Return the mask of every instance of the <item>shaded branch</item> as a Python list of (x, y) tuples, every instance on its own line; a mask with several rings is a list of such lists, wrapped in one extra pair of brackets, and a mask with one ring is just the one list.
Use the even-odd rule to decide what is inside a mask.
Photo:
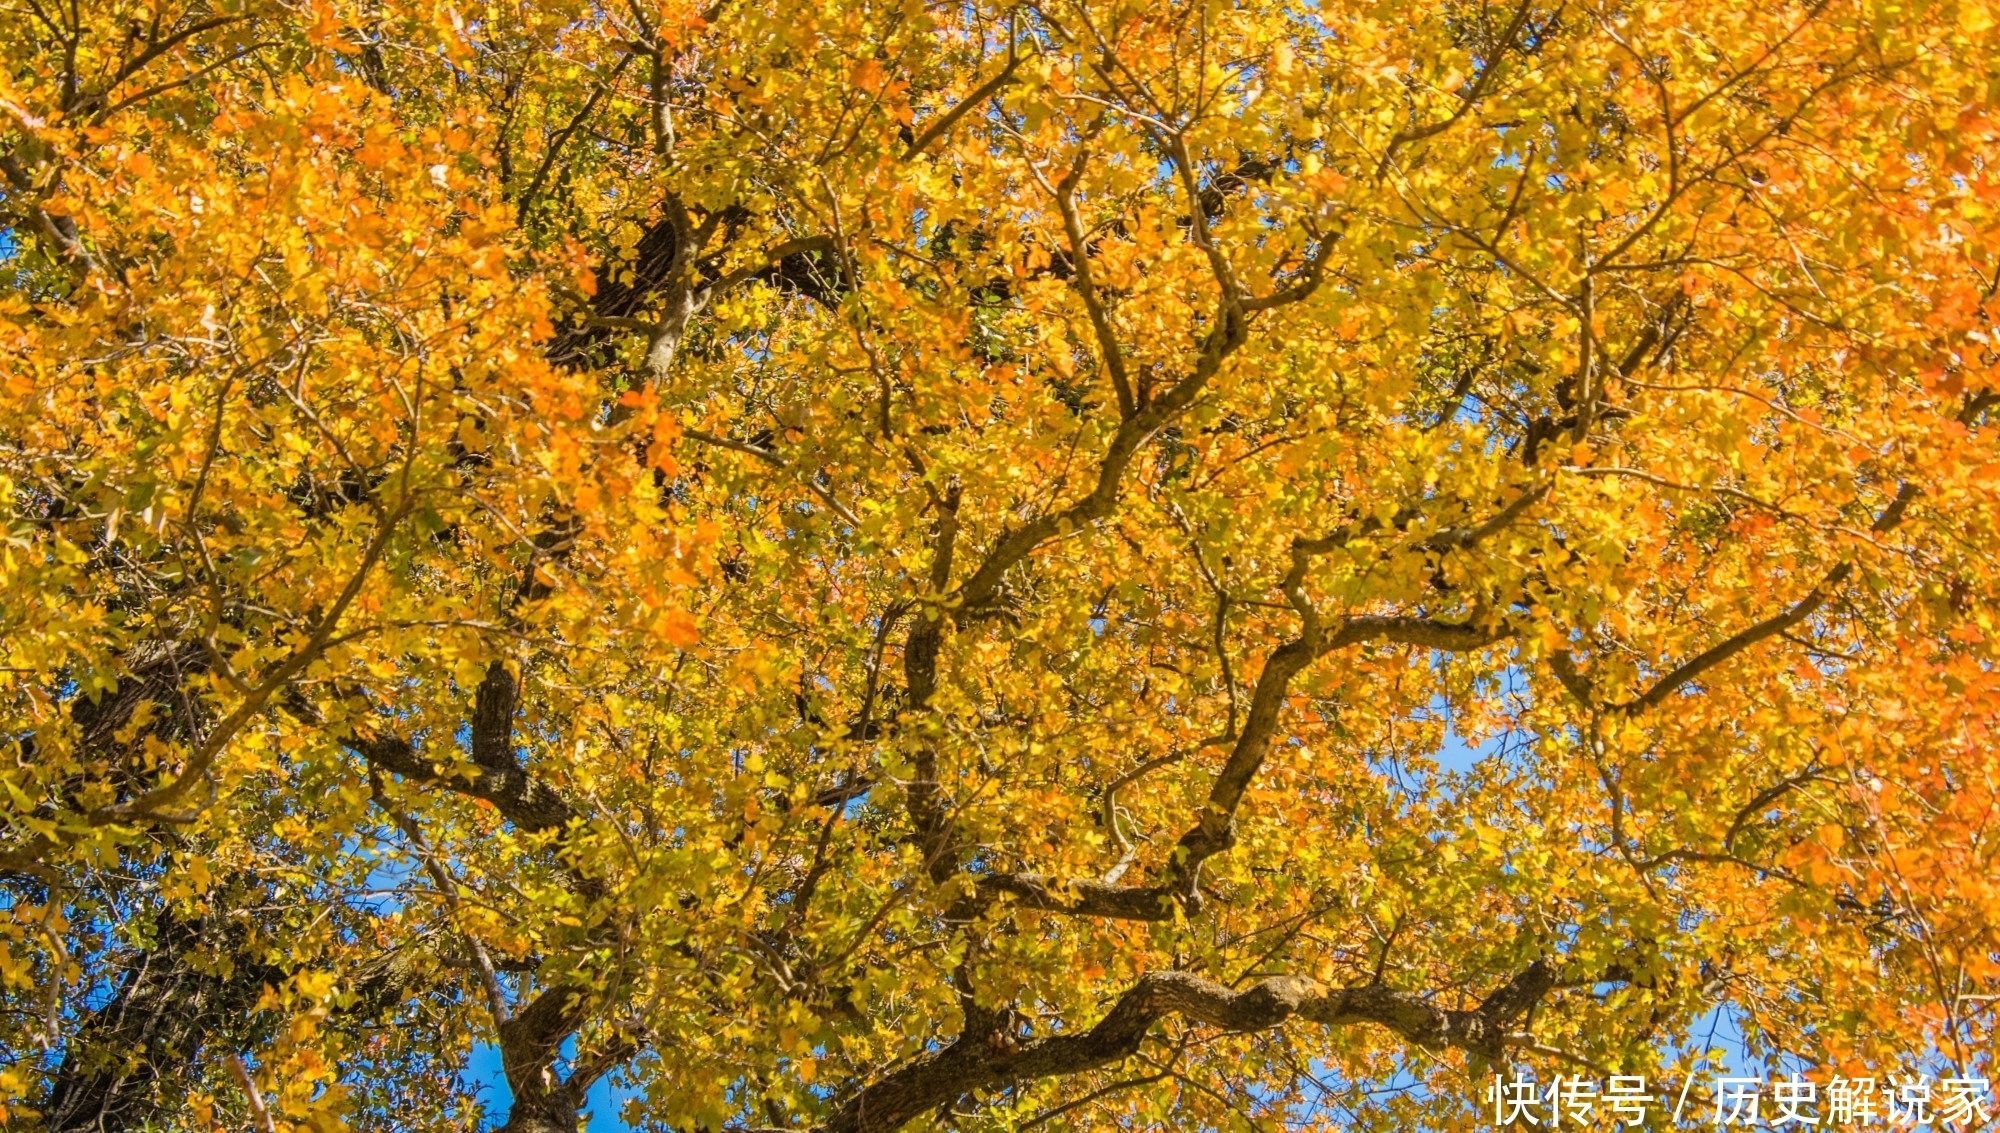
[(1176, 906), (1184, 906), (1190, 916), (1200, 912), (1199, 870), (1204, 861), (1234, 846), (1234, 815), (1271, 750), (1292, 679), (1323, 654), (1358, 644), (1382, 642), (1449, 651), (1480, 649), (1504, 639), (1509, 632), (1415, 617), (1384, 615), (1357, 615), (1344, 618), (1333, 632), (1298, 638), (1272, 652), (1257, 682), (1245, 723), (1194, 825), (1180, 839), (1159, 885), (1124, 886), (1089, 880), (1060, 880), (1033, 873), (1004, 874), (978, 878), (972, 903), (954, 907), (954, 919), (967, 920), (986, 904), (1004, 896), (1038, 910), (1084, 916), (1147, 921), (1172, 920)]
[(1008, 61), (999, 73), (977, 87), (960, 102), (934, 120), (911, 141), (902, 159), (908, 161), (922, 154), (930, 144), (949, 131), (969, 113), (1012, 81), (1015, 72), (1025, 57), (1010, 48)]
[(1327, 1027), (1375, 1024), (1429, 1050), (1460, 1049), (1488, 1062), (1500, 1060), (1508, 1048), (1532, 1044), (1514, 1031), (1520, 1019), (1555, 987), (1556, 968), (1538, 959), (1471, 1010), (1445, 1009), (1425, 997), (1372, 985), (1338, 990), (1300, 976), (1274, 976), (1237, 991), (1191, 972), (1154, 971), (1141, 976), (1091, 1028), (1023, 1045), (961, 1039), (928, 1058), (913, 1063), (856, 1093), (820, 1129), (820, 1133), (891, 1133), (921, 1115), (973, 1092), (1002, 1084), (1079, 1074), (1113, 1065), (1138, 1053), (1153, 1025), (1171, 1016), (1233, 1032), (1268, 1031), (1295, 1019)]
[(376, 768), (418, 783), (443, 787), (492, 804), (503, 816), (523, 830), (536, 833), (563, 831), (578, 815), (554, 788), (516, 767), (458, 766), (432, 761), (420, 755), (408, 740), (390, 734), (359, 731), (341, 742)]

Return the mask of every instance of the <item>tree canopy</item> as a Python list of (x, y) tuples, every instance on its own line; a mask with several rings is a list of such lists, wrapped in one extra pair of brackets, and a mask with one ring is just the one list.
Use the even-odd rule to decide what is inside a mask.
[[(662, 1130), (1481, 1128), (1489, 1073), (1685, 1075), (1718, 1011), (1760, 1052), (1824, 1071), (1988, 1070), (2000, 973), (1994, 639), (2000, 603), (2000, 35), (1990, 0), (1026, 1), (7, 0), (0, 25), (0, 1119), (11, 1130), (577, 1130), (593, 1082), (619, 1082), (631, 1127)], [(474, 1043), (497, 1044), (511, 1102), (487, 1112), (460, 1072)]]

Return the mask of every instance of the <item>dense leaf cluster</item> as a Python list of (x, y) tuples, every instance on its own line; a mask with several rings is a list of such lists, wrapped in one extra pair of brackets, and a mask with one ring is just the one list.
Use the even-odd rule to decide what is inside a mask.
[[(2000, 39), (1989, 0), (1039, 3), (331, 0), (19, 0), (0, 10), (0, 1096), (9, 1129), (576, 1129), (604, 1080), (633, 1128), (667, 1130), (1477, 1128), (1489, 1069), (1684, 1078), (1718, 1017), (1774, 1068), (1988, 1073), (1999, 968), (1994, 646), (1999, 600)], [(480, 1094), (460, 1073), (478, 1043), (497, 1049), (507, 1100)]]

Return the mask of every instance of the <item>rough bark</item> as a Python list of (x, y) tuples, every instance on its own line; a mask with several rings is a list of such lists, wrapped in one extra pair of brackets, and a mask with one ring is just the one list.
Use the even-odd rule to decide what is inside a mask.
[(109, 1002), (93, 1013), (69, 1039), (44, 1106), (49, 1133), (154, 1128), (174, 1106), (175, 1081), (216, 1035), (242, 1031), (253, 1022), (251, 1011), (266, 982), (282, 979), (282, 975), (239, 954), (226, 977), (200, 962), (201, 950), (230, 949), (232, 934), (214, 918), (192, 922), (164, 918), (151, 945), (133, 957)]
[(515, 767), (481, 767), (475, 764), (471, 777), (455, 774), (450, 764), (433, 762), (420, 755), (406, 739), (386, 734), (376, 733), (356, 736), (347, 742), (374, 766), (420, 783), (443, 786), (489, 802), (518, 827), (531, 832), (552, 832), (565, 828), (575, 814), (553, 787)]
[(976, 1091), (1015, 1082), (1078, 1074), (1111, 1066), (1137, 1053), (1154, 1025), (1171, 1016), (1233, 1032), (1267, 1031), (1295, 1019), (1325, 1026), (1369, 1024), (1385, 1027), (1411, 1042), (1430, 1049), (1460, 1048), (1488, 1061), (1502, 1058), (1516, 1022), (1555, 985), (1555, 969), (1537, 960), (1471, 1010), (1445, 1009), (1419, 996), (1375, 986), (1335, 989), (1298, 976), (1276, 976), (1237, 991), (1193, 973), (1164, 971), (1145, 974), (1089, 1030), (1020, 1044), (1008, 1036), (989, 1034), (962, 1040), (857, 1092), (820, 1129), (820, 1133), (891, 1133), (920, 1115)]

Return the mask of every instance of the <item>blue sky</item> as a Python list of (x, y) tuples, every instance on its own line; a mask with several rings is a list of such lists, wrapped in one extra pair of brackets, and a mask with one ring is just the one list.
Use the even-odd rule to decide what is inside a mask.
[[(498, 1048), (489, 1044), (478, 1044), (474, 1049), (463, 1076), (474, 1088), (485, 1107), (489, 1125), (496, 1128), (505, 1120), (511, 1096), (502, 1073)], [(586, 1133), (624, 1133), (634, 1127), (626, 1125), (618, 1116), (622, 1094), (612, 1089), (607, 1078), (599, 1080), (588, 1093), (586, 1107), (589, 1112)]]
[[(1742, 1049), (1743, 1038), (1734, 1018), (1722, 1008), (1715, 1008), (1697, 1024), (1677, 1049), (1720, 1049), (1725, 1054), (1721, 1065), (1701, 1067), (1704, 1081), (1714, 1073), (1738, 1070), (1755, 1074), (1759, 1068), (1749, 1064)], [(477, 1045), (464, 1072), (464, 1079), (476, 1090), (492, 1127), (504, 1122), (510, 1097), (501, 1069), (498, 1049), (488, 1044)], [(587, 1094), (587, 1133), (630, 1133), (635, 1128), (621, 1121), (618, 1111), (627, 1092), (613, 1089), (606, 1079), (598, 1081)], [(1480, 759), (1498, 751), (1502, 741), (1498, 736), (1474, 749), (1449, 726), (1435, 758), (1442, 772), (1467, 772)]]

